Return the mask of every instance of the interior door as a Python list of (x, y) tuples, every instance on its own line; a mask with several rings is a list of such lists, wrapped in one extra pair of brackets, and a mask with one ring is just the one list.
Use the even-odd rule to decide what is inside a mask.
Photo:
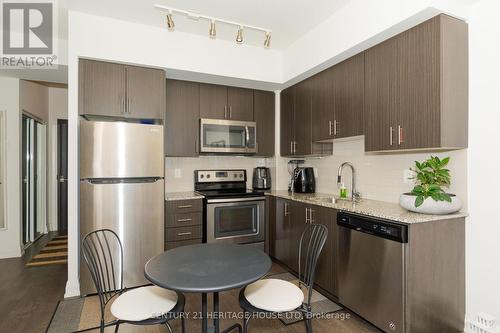
[(160, 69), (156, 69), (133, 66), (126, 66), (127, 97), (127, 112), (126, 116), (130, 118), (141, 119), (163, 119), (165, 110), (165, 72)]
[(66, 235), (68, 226), (67, 221), (68, 213), (67, 206), (68, 184), (67, 180), (68, 174), (68, 159), (67, 161), (68, 148), (67, 144), (68, 140), (68, 120), (58, 119), (57, 128), (57, 162), (58, 164), (57, 181), (58, 211), (58, 231), (60, 235)]
[(254, 121), (254, 103), (253, 99), (254, 97), (252, 89), (248, 89), (235, 87), (227, 87), (228, 105), (229, 109), (228, 114), (229, 120)]
[(280, 119), (280, 156), (293, 156), (294, 125), (295, 101), (295, 85), (282, 91), (280, 97), (281, 102)]
[(227, 87), (219, 85), (207, 84), (200, 84), (200, 94), (199, 98), (200, 112), (200, 118), (217, 119), (228, 119), (227, 96)]

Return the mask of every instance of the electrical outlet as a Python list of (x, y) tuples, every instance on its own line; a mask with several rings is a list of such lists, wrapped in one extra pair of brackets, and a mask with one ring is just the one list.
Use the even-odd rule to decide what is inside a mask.
[(182, 173), (180, 168), (175, 168), (174, 171), (174, 178), (180, 178), (182, 177)]
[(410, 183), (408, 184), (414, 183), (414, 178), (413, 180), (414, 175), (415, 175), (413, 171), (409, 169), (405, 169), (403, 173), (403, 182), (406, 183)]

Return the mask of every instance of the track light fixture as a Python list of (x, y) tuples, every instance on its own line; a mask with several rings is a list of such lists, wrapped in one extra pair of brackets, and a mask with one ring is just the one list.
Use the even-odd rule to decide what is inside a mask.
[(265, 36), (264, 47), (269, 49), (271, 41), (271, 30), (264, 28), (240, 23), (223, 19), (208, 16), (184, 10), (167, 7), (160, 5), (154, 5), (155, 8), (162, 11), (167, 12), (167, 26), (169, 31), (173, 31), (175, 29), (175, 25), (173, 19), (173, 13), (183, 14), (191, 18), (195, 18), (196, 20), (203, 19), (210, 21), (209, 37), (215, 40), (216, 36), (216, 22), (232, 25), (238, 27), (236, 38), (236, 42), (239, 44), (243, 43), (243, 29), (248, 29), (260, 31), (264, 32)]
[(209, 34), (210, 38), (215, 39), (216, 37), (216, 31), (215, 20), (211, 20), (210, 28), (209, 30)]
[(266, 32), (265, 38), (264, 45), (265, 48), (269, 48), (270, 47), (271, 39), (271, 34), (270, 32)]
[(167, 13), (167, 26), (169, 31), (174, 31), (175, 29), (175, 24), (173, 20), (172, 13), (172, 11), (169, 11), (168, 15)]
[(238, 29), (236, 38), (236, 42), (239, 44), (243, 43), (243, 28), (241, 25)]

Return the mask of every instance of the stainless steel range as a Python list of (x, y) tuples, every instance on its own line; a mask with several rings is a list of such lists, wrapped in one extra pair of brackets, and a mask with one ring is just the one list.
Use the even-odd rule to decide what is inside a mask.
[(258, 247), (264, 250), (265, 225), (265, 197), (263, 192), (248, 190), (246, 185), (247, 177), (246, 170), (197, 170), (195, 173), (195, 190), (205, 196), (205, 208), (206, 220), (205, 238), (208, 243), (226, 242), (227, 243), (246, 244)]

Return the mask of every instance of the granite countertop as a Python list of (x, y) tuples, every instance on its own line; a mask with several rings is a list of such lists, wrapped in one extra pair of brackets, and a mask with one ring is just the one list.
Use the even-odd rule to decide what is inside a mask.
[(193, 191), (189, 191), (185, 192), (166, 192), (165, 195), (165, 199), (166, 201), (187, 200), (199, 199), (204, 198), (204, 196)]
[(398, 204), (368, 199), (362, 199), (356, 203), (346, 200), (337, 200), (334, 204), (330, 199), (335, 195), (322, 193), (290, 193), (287, 191), (270, 191), (265, 194), (268, 195), (310, 204), (337, 209), (342, 211), (355, 213), (394, 221), (406, 224), (410, 224), (452, 219), (467, 217), (468, 213), (461, 212), (445, 215), (430, 215), (411, 212), (407, 211)]

